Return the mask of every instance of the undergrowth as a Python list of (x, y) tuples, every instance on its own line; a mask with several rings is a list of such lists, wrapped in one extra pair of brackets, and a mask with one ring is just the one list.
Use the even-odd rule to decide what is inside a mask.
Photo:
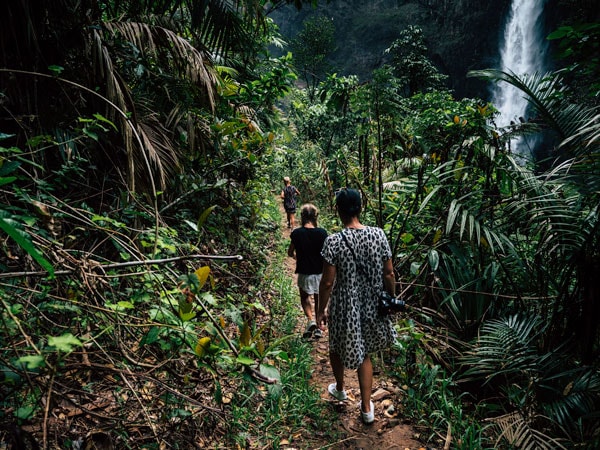
[[(277, 202), (262, 182), (247, 186), (236, 212), (238, 222), (249, 221), (253, 226), (240, 227), (237, 236), (206, 214), (194, 231), (162, 225), (157, 234), (148, 230), (140, 234), (139, 245), (155, 248), (151, 263), (135, 264), (142, 256), (125, 254), (133, 247), (122, 238), (131, 226), (121, 214), (119, 220), (79, 210), (59, 216), (63, 226), (73, 229), (74, 239), (83, 242), (101, 241), (120, 250), (121, 258), (134, 263), (108, 266), (100, 259), (55, 246), (55, 252), (79, 268), (54, 276), (4, 277), (0, 283), (0, 445), (38, 445), (44, 448), (92, 448), (106, 441), (118, 448), (229, 448), (255, 443), (277, 445), (297, 440), (308, 441), (311, 435), (328, 432), (317, 393), (310, 385), (310, 348), (293, 334), (300, 311), (291, 279), (282, 269), (285, 250), (279, 226), (281, 218)], [(176, 259), (188, 253), (207, 253), (207, 260)], [(210, 257), (236, 252), (244, 256), (223, 261)], [(211, 246), (194, 248), (199, 235)]]
[(231, 427), (227, 436), (228, 441), (244, 447), (261, 447), (269, 445), (274, 449), (291, 446), (298, 448), (312, 448), (309, 443), (314, 436), (336, 438), (329, 426), (332, 418), (326, 414), (328, 410), (318, 391), (311, 383), (313, 358), (311, 354), (312, 345), (302, 339), (296, 331), (298, 318), (301, 312), (296, 289), (292, 282), (292, 278), (282, 269), (288, 243), (281, 240), (277, 246), (277, 252), (270, 256), (271, 264), (265, 272), (261, 289), (273, 293), (269, 306), (271, 332), (274, 337), (281, 340), (277, 368), (280, 374), (280, 382), (274, 385), (258, 385), (250, 379), (245, 379), (233, 403)]

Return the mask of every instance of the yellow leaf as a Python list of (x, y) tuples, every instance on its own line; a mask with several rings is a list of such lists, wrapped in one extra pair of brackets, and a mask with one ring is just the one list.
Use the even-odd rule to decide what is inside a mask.
[(201, 357), (205, 355), (210, 346), (211, 337), (204, 337), (200, 339), (199, 340), (195, 348), (195, 352), (197, 356)]
[(460, 122), (460, 118), (458, 116), (454, 116), (454, 119), (453, 120), (455, 124), (458, 124)]
[(196, 270), (195, 273), (197, 275), (199, 282), (199, 288), (202, 288), (206, 282), (210, 273), (210, 269), (209, 266), (203, 266)]
[(442, 230), (440, 229), (438, 229), (435, 234), (433, 240), (433, 244), (436, 244), (438, 242), (442, 235)]
[(201, 214), (197, 222), (197, 228), (199, 229), (203, 227), (205, 223), (209, 216), (216, 207), (217, 209), (217, 205), (212, 205), (204, 210)]
[(250, 345), (251, 339), (251, 333), (250, 328), (247, 321), (244, 321), (242, 332), (240, 337), (240, 341), (241, 345), (246, 346)]
[(222, 328), (224, 329), (226, 325), (225, 321), (223, 317), (224, 316), (220, 316), (219, 318), (219, 322), (221, 327)]

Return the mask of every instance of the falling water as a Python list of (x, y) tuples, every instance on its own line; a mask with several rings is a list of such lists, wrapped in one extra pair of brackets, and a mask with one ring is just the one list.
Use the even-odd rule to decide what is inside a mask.
[[(531, 74), (544, 71), (545, 42), (540, 25), (543, 11), (546, 0), (512, 0), (511, 8), (506, 23), (500, 56), (501, 70), (507, 72), (511, 71), (517, 75)], [(526, 113), (528, 105), (523, 93), (511, 85), (505, 82), (500, 82), (497, 86), (492, 99), (493, 103), (501, 113), (498, 123), (499, 127), (509, 125), (511, 121), (515, 123), (527, 117)], [(518, 154), (523, 152), (518, 149), (524, 144), (520, 138), (513, 144)]]

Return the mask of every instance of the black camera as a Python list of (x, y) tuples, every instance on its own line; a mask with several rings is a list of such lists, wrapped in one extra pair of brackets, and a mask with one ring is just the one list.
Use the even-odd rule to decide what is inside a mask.
[(396, 313), (405, 311), (406, 307), (406, 303), (403, 299), (394, 297), (386, 291), (382, 291), (379, 296), (379, 313), (383, 316)]

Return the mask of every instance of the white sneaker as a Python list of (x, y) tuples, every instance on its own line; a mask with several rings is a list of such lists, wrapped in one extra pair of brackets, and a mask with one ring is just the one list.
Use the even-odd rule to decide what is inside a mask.
[(313, 336), (316, 340), (317, 339), (321, 338), (323, 335), (322, 330), (318, 328), (314, 331)]
[(345, 390), (339, 391), (336, 388), (336, 383), (334, 382), (328, 386), (328, 390), (329, 394), (333, 396), (335, 398), (340, 401), (344, 401), (347, 400), (347, 395)]
[(360, 404), (361, 415), (362, 421), (366, 424), (372, 424), (374, 421), (374, 406), (372, 401), (370, 401), (370, 411), (368, 412), (363, 412), (362, 407), (362, 401)]

